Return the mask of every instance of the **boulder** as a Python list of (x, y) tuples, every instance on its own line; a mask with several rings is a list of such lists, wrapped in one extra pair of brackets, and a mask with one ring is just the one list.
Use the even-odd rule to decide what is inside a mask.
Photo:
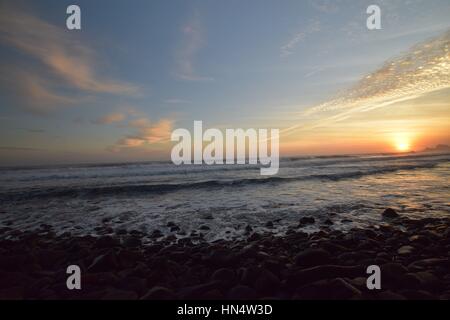
[(236, 276), (233, 270), (228, 268), (220, 268), (213, 273), (211, 277), (211, 280), (217, 280), (222, 282), (223, 283), (234, 284), (232, 283), (236, 280)]
[(399, 215), (395, 210), (391, 208), (388, 208), (383, 211), (382, 216), (385, 218), (395, 218), (399, 217)]
[(253, 289), (247, 286), (243, 285), (239, 285), (234, 287), (228, 292), (227, 298), (231, 300), (252, 300), (257, 298), (257, 292)]
[(115, 254), (112, 250), (104, 254), (97, 256), (93, 261), (88, 267), (88, 271), (91, 272), (104, 272), (111, 271), (116, 269), (118, 264), (117, 259)]
[(315, 222), (315, 218), (313, 217), (303, 217), (300, 219), (300, 223), (301, 225), (310, 224), (314, 224)]
[(415, 249), (413, 246), (406, 245), (401, 247), (397, 250), (397, 253), (400, 255), (408, 255), (412, 254)]
[(356, 288), (340, 277), (332, 280), (323, 280), (312, 283), (304, 286), (299, 289), (296, 298), (303, 299), (323, 299), (332, 300), (353, 299), (361, 297), (361, 291)]
[(328, 264), (331, 260), (331, 255), (326, 251), (322, 249), (318, 249), (310, 248), (300, 253), (295, 257), (295, 261), (297, 265), (306, 266), (315, 266), (319, 265)]

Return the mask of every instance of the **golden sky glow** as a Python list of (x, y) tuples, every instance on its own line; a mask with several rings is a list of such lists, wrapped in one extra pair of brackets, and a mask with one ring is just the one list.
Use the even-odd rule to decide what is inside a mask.
[[(19, 2), (0, 3), (0, 115), (0, 165), (35, 164), (41, 163), (169, 160), (171, 148), (170, 133), (177, 128), (192, 129), (194, 120), (202, 120), (205, 128), (275, 128), (280, 129), (280, 155), (400, 152), (419, 151), (437, 144), (450, 144), (450, 5), (448, 0), (424, 1), (383, 1), (383, 26), (381, 30), (367, 30), (366, 25), (366, 7), (372, 3), (368, 0), (349, 5), (337, 1), (330, 12), (314, 6), (314, 1), (293, 1), (280, 4), (276, 1), (225, 2), (219, 6), (213, 2), (183, 1), (181, 7), (175, 9), (164, 1), (146, 1), (133, 5), (118, 0), (107, 10), (95, 1), (83, 7), (87, 23), (80, 32), (67, 30), (64, 20), (67, 4), (62, 2), (24, 0)], [(118, 24), (107, 17), (121, 17)]]
[(334, 98), (300, 113), (298, 123), (282, 131), (282, 149), (291, 154), (296, 150), (309, 150), (314, 153), (320, 151), (319, 145), (332, 153), (340, 149), (349, 152), (394, 152), (419, 151), (440, 141), (450, 141), (450, 30), (442, 35), (417, 45), (402, 55), (385, 63), (381, 68), (364, 77), (356, 85)]

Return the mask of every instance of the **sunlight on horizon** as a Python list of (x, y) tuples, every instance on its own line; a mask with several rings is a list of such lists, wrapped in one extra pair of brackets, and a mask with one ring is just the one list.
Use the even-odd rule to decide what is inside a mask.
[(399, 152), (407, 152), (411, 151), (411, 140), (408, 134), (402, 133), (400, 133), (396, 135), (394, 143), (395, 147), (395, 149)]

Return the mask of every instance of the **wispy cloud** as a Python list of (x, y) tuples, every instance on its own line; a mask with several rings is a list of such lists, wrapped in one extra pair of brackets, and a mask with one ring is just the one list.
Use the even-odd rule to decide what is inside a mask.
[[(416, 98), (438, 90), (450, 88), (450, 30), (442, 35), (417, 45), (398, 57), (388, 61), (380, 68), (364, 77), (353, 87), (339, 95), (335, 98), (311, 108), (302, 114), (303, 117), (318, 117), (318, 121), (305, 125), (295, 125), (284, 130), (285, 133), (291, 131), (308, 128), (309, 129), (347, 119), (355, 113), (368, 111), (389, 106), (395, 103)], [(327, 115), (325, 117), (319, 114)]]
[(33, 114), (43, 115), (53, 111), (61, 106), (70, 105), (78, 101), (76, 98), (59, 92), (59, 86), (50, 79), (41, 76), (36, 72), (32, 72), (12, 66), (4, 64), (0, 66), (3, 72), (0, 76), (0, 85), (8, 92), (13, 94), (20, 99), (20, 106)]
[(111, 124), (123, 121), (126, 117), (125, 113), (115, 112), (103, 116), (93, 121), (96, 124)]
[(191, 19), (181, 28), (182, 38), (182, 43), (179, 49), (176, 53), (176, 69), (175, 74), (177, 78), (189, 81), (209, 81), (214, 79), (211, 77), (199, 75), (195, 67), (195, 60), (199, 51), (204, 45), (206, 41), (205, 38), (205, 31), (201, 23), (199, 12), (196, 11)]
[[(98, 74), (95, 66), (98, 58), (93, 50), (76, 39), (74, 35), (62, 28), (47, 22), (26, 11), (4, 6), (0, 12), (0, 43), (4, 45), (15, 49), (35, 59), (29, 60), (26, 66), (28, 71), (12, 69), (16, 77), (20, 78), (19, 82), (26, 83), (23, 87), (26, 93), (34, 97), (35, 101), (50, 105), (62, 104), (71, 102), (71, 98), (55, 91), (55, 87), (64, 87), (90, 93), (102, 93), (128, 95), (134, 95), (140, 89), (135, 85), (115, 80)], [(37, 66), (35, 62), (39, 62)]]
[(169, 141), (170, 136), (172, 132), (174, 121), (173, 119), (165, 118), (153, 123), (146, 117), (135, 119), (129, 122), (129, 128), (136, 130), (134, 134), (130, 134), (118, 140), (115, 145), (107, 148), (110, 151), (116, 152), (120, 151), (124, 148), (132, 148), (144, 146), (150, 144), (161, 143)]
[(320, 31), (321, 27), (319, 21), (315, 20), (315, 21), (310, 22), (307, 27), (303, 30), (295, 34), (285, 45), (281, 46), (280, 51), (280, 55), (281, 57), (285, 57), (289, 56), (293, 54), (295, 49), (298, 45), (300, 43), (306, 39), (309, 35), (314, 33)]

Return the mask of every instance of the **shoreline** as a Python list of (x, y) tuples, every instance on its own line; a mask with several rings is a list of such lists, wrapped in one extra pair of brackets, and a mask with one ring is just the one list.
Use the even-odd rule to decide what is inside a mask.
[[(403, 217), (385, 218), (391, 224), (361, 229), (356, 227), (347, 232), (326, 229), (309, 234), (293, 229), (284, 236), (254, 233), (250, 229), (246, 240), (221, 240), (210, 243), (199, 241), (196, 235), (178, 240), (153, 233), (150, 238), (161, 239), (148, 244), (142, 244), (143, 233), (138, 231), (123, 232), (114, 235), (84, 236), (74, 236), (68, 233), (57, 236), (49, 225), (43, 225), (39, 231), (11, 231), (9, 227), (0, 228), (0, 238), (7, 234), (14, 234), (14, 239), (0, 239), (0, 299), (152, 299), (204, 299), (208, 300), (275, 299), (343, 299), (395, 300), (412, 299), (450, 299), (450, 218), (428, 218), (414, 220)], [(73, 263), (81, 268), (81, 290), (68, 290), (66, 286), (66, 268)], [(366, 270), (369, 265), (378, 265), (381, 270), (381, 290), (368, 290), (366, 284), (367, 275)]]

